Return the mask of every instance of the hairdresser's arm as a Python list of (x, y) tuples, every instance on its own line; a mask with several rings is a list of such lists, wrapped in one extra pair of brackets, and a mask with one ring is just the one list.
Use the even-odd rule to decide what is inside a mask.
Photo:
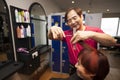
[(101, 44), (101, 45), (108, 46), (112, 46), (116, 44), (116, 39), (115, 39), (111, 36), (107, 34), (103, 33), (93, 32), (91, 38), (95, 40)]
[(116, 40), (111, 36), (107, 34), (103, 33), (101, 33), (90, 31), (77, 31), (72, 38), (71, 41), (73, 44), (79, 41), (84, 40), (90, 38), (95, 40), (101, 44), (102, 45), (107, 46), (111, 46), (116, 44)]

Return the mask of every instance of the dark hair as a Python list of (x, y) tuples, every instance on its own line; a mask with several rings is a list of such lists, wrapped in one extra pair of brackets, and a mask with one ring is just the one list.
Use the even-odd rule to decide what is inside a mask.
[(66, 11), (65, 16), (65, 22), (67, 22), (67, 16), (70, 11), (73, 10), (80, 16), (82, 15), (82, 11), (81, 8), (77, 7), (72, 7), (74, 8), (70, 8)]
[(93, 80), (104, 80), (105, 78), (109, 72), (110, 67), (109, 64), (107, 57), (102, 53), (99, 51), (93, 48), (88, 45), (84, 45), (84, 48), (83, 49), (79, 54), (78, 58), (81, 59), (81, 63), (85, 68), (87, 71), (93, 74), (95, 74), (95, 77), (94, 75)]
[(98, 57), (99, 55), (98, 59), (99, 58), (98, 66), (99, 64), (98, 69), (96, 75), (93, 80), (104, 80), (108, 73), (109, 73), (110, 67), (108, 60), (106, 56), (100, 52), (98, 52)]

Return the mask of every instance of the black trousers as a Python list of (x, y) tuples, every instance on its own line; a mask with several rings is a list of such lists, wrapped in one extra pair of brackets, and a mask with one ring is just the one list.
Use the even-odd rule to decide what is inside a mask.
[(69, 71), (69, 75), (71, 75), (75, 73), (76, 71), (76, 69), (74, 65), (70, 64)]

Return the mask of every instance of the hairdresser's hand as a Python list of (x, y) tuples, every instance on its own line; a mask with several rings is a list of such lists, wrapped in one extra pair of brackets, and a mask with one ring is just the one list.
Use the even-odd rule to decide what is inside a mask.
[(64, 39), (62, 38), (65, 37), (65, 35), (61, 27), (53, 26), (52, 26), (49, 31), (48, 34), (49, 37), (51, 37), (51, 39), (60, 40)]
[(74, 44), (80, 41), (82, 41), (92, 37), (94, 33), (95, 32), (89, 31), (77, 31), (73, 36), (71, 39), (72, 44)]

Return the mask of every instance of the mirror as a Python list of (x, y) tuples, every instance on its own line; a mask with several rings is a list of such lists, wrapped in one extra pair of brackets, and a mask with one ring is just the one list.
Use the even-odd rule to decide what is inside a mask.
[(31, 24), (32, 24), (31, 28), (32, 32), (31, 30), (32, 34), (32, 47), (34, 47), (40, 45), (48, 45), (47, 32), (47, 19), (45, 11), (41, 4), (37, 3), (33, 3), (30, 7), (29, 12), (30, 10), (30, 14)]
[(6, 3), (5, 0), (0, 0), (0, 4), (1, 2), (0, 7), (0, 67), (2, 65), (1, 62), (4, 62), (14, 60), (13, 48), (12, 43), (11, 30), (10, 23), (9, 19), (10, 21), (9, 16), (9, 11)]

